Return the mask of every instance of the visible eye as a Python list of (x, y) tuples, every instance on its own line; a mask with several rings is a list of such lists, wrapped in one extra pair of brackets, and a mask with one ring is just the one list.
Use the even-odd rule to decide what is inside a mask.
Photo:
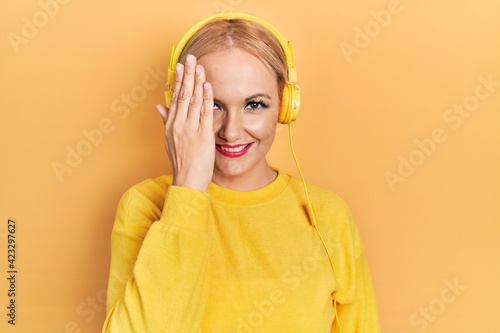
[(246, 108), (248, 108), (252, 110), (258, 110), (264, 108), (268, 108), (269, 106), (270, 105), (266, 104), (261, 100), (259, 101), (251, 101), (247, 103)]
[(222, 108), (220, 104), (214, 103), (213, 106), (213, 113), (214, 119), (217, 118), (223, 117), (225, 116), (225, 112), (223, 108)]
[(221, 110), (221, 107), (216, 103), (214, 103), (213, 108), (215, 110)]

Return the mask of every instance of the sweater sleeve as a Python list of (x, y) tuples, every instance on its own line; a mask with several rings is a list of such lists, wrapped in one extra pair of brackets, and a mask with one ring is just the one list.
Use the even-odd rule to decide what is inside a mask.
[(379, 333), (381, 332), (374, 288), (365, 254), (365, 249), (349, 207), (344, 203), (339, 214), (344, 226), (342, 243), (344, 248), (342, 257), (339, 261), (344, 263), (338, 268), (342, 270), (339, 277), (339, 293), (336, 306), (337, 318), (335, 319), (331, 329), (331, 333), (339, 333), (343, 332), (356, 333)]
[(107, 314), (102, 333), (151, 332), (199, 332), (202, 319), (208, 296), (208, 268), (209, 240), (207, 230), (210, 206), (210, 196), (203, 192), (176, 186), (169, 186), (163, 200), (159, 190), (135, 186), (125, 193), (119, 204), (111, 238), (111, 261), (108, 287)]
[[(356, 271), (356, 281), (354, 298), (351, 303), (345, 304), (337, 304), (337, 313), (338, 317), (333, 324), (331, 332), (334, 333), (344, 332), (355, 333), (381, 333), (374, 290), (366, 259), (364, 254), (357, 258), (355, 263)], [(341, 330), (338, 328), (340, 323)]]

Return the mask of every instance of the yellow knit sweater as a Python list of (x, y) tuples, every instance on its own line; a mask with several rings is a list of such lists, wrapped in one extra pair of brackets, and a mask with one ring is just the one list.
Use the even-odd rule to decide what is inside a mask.
[[(120, 201), (112, 234), (112, 252), (108, 292), (107, 315), (102, 332), (126, 333), (131, 332), (211, 332), (215, 333), (284, 332), (316, 333), (339, 332), (338, 321), (344, 333), (380, 333), (374, 292), (364, 253), (364, 249), (348, 207), (341, 198), (331, 192), (308, 185), (311, 201), (315, 206), (319, 228), (332, 256), (335, 268), (333, 272), (322, 244), (314, 229), (310, 225), (303, 205), (305, 201), (303, 185), (298, 179), (279, 171), (278, 177), (264, 188), (247, 192), (226, 189), (211, 183), (207, 193), (171, 185), (171, 175), (147, 180), (130, 188)], [(332, 299), (336, 294), (337, 319)]]

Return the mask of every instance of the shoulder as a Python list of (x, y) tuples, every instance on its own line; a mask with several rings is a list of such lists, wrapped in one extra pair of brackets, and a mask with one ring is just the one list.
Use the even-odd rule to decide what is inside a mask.
[[(307, 184), (310, 200), (314, 207), (318, 223), (318, 227), (325, 235), (328, 239), (330, 243), (340, 244), (344, 247), (346, 246), (354, 251), (353, 257), (358, 257), (364, 251), (364, 247), (359, 235), (353, 214), (347, 202), (338, 194), (329, 190), (311, 184)], [(294, 192), (303, 197), (304, 197), (304, 189), (302, 181), (295, 177), (291, 177), (290, 184)]]
[(164, 197), (166, 192), (172, 181), (172, 175), (164, 175), (156, 178), (150, 178), (145, 180), (130, 187), (124, 194), (122, 198), (127, 198), (135, 201), (148, 200), (152, 202), (155, 202), (162, 197)]
[[(352, 218), (350, 209), (348, 204), (341, 196), (334, 192), (327, 189), (323, 188), (307, 183), (307, 187), (310, 199), (318, 213), (327, 214), (331, 217), (337, 216), (346, 219)], [(298, 195), (304, 197), (304, 186), (301, 180), (291, 175), (290, 184), (291, 189)]]
[(131, 227), (132, 224), (148, 224), (147, 226), (160, 218), (168, 188), (171, 184), (172, 180), (172, 175), (165, 176), (147, 179), (130, 187), (122, 196), (118, 205), (116, 214), (115, 227)]
[(341, 196), (334, 192), (313, 185), (309, 185), (310, 197), (315, 208), (318, 220), (323, 222), (323, 227), (334, 233), (344, 235), (348, 239), (354, 240), (358, 237), (354, 218), (349, 205)]

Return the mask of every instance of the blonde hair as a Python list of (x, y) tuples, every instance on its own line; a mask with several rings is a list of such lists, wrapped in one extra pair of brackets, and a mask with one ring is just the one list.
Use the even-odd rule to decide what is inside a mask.
[(247, 52), (253, 55), (259, 59), (275, 74), (278, 86), (279, 96), (281, 100), (283, 89), (288, 79), (288, 68), (285, 54), (277, 38), (266, 28), (255, 22), (242, 19), (220, 19), (208, 23), (195, 33), (190, 39), (181, 53), (179, 58), (179, 62), (184, 63), (187, 55), (192, 54), (198, 58), (213, 52), (238, 48)]

